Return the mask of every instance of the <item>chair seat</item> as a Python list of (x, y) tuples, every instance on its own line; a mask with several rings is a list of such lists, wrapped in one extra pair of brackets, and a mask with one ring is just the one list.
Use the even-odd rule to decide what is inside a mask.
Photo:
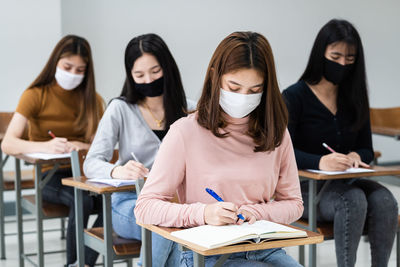
[(374, 151), (374, 159), (377, 159), (381, 157), (382, 155), (380, 151)]
[[(34, 179), (33, 170), (25, 170), (21, 171), (21, 188), (24, 189), (30, 189), (34, 188)], [(13, 171), (9, 171), (2, 173), (4, 174), (3, 181), (3, 186), (4, 190), (15, 190), (15, 172)]]
[[(329, 240), (334, 238), (333, 229), (333, 224), (331, 223), (317, 223), (317, 230), (320, 234), (324, 235), (324, 240)], [(306, 219), (299, 219), (294, 223), (300, 226), (305, 228), (309, 227), (308, 220)], [(398, 226), (400, 229), (400, 215), (398, 215)]]
[[(113, 248), (115, 252), (116, 255), (120, 256), (135, 255), (140, 255), (141, 241), (134, 239), (125, 239), (121, 237), (119, 237), (114, 231), (112, 235), (113, 239)], [(85, 229), (85, 233), (102, 241), (104, 241), (104, 232), (103, 227), (96, 227), (98, 228)]]
[[(68, 217), (69, 213), (69, 208), (66, 206), (61, 204), (57, 204), (51, 203), (44, 201), (42, 201), (42, 211), (44, 216), (48, 218), (55, 218)], [(22, 198), (32, 205), (33, 208), (36, 204), (35, 195), (24, 195)]]
[[(317, 223), (317, 232), (323, 235), (324, 235), (324, 240), (328, 240), (333, 239), (333, 224), (331, 223)], [(296, 221), (296, 224), (300, 226), (305, 228), (309, 227), (308, 220), (306, 219), (300, 219)]]

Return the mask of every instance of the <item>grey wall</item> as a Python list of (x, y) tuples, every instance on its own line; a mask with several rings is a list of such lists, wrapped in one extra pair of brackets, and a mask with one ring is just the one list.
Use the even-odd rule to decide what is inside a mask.
[(1, 84), (0, 111), (13, 111), (18, 103), (19, 98), (22, 93), (37, 76), (46, 62), (53, 48), (61, 36), (61, 7), (60, 0), (39, 0), (35, 1), (25, 0), (1, 0), (0, 5), (0, 75)]
[[(61, 7), (60, 0), (38, 0), (34, 1), (28, 0), (0, 0), (0, 84), (0, 111), (14, 111), (18, 102), (19, 98), (22, 93), (37, 76), (46, 62), (53, 48), (61, 36)], [(14, 192), (8, 190), (4, 195), (5, 202), (14, 199)], [(14, 161), (11, 157), (5, 167), (6, 170), (14, 170)], [(27, 168), (23, 164), (21, 168)]]
[[(398, 13), (400, 6), (400, 1), (349, 1), (341, 0), (331, 1), (309, 0), (292, 1), (260, 0), (245, 1), (235, 0), (211, 0), (195, 1), (175, 0), (143, 1), (121, 0), (117, 1), (97, 0), (70, 0), (62, 2), (62, 34), (73, 33), (85, 36), (93, 46), (97, 86), (99, 91), (106, 100), (118, 95), (124, 79), (123, 60), (124, 49), (130, 39), (139, 34), (153, 32), (162, 36), (170, 48), (180, 68), (187, 95), (193, 99), (198, 99), (208, 62), (216, 46), (225, 36), (234, 31), (243, 30), (257, 31), (265, 35), (271, 43), (274, 52), (279, 82), (282, 90), (297, 80), (305, 67), (312, 44), (319, 29), (331, 18), (342, 18), (350, 20), (358, 29), (362, 38), (365, 50), (371, 107), (400, 106), (400, 92), (396, 77), (400, 77), (400, 54), (398, 50), (400, 46), (400, 17)], [(375, 148), (383, 152), (383, 160), (400, 160), (400, 143), (384, 137), (374, 137)]]
[[(210, 1), (158, 0), (151, 1), (121, 0), (110, 1), (104, 0), (35, 0), (0, 0), (0, 59), (0, 77), (1, 85), (0, 110), (13, 111), (22, 92), (39, 73), (53, 48), (62, 35), (73, 33), (86, 37), (92, 46), (94, 56), (97, 87), (99, 92), (107, 101), (120, 93), (124, 78), (123, 65), (123, 54), (126, 45), (131, 38), (139, 34), (154, 32), (163, 37), (170, 48), (180, 68), (187, 95), (193, 99), (198, 99), (208, 61), (217, 45), (225, 36), (234, 31), (241, 30), (257, 31), (265, 35), (271, 43), (274, 52), (279, 82), (282, 89), (295, 82), (304, 69), (312, 43), (320, 27), (333, 17), (349, 19), (358, 28), (364, 44), (370, 90), (370, 100), (373, 107), (400, 106), (400, 91), (397, 85), (397, 77), (400, 77), (400, 54), (397, 49), (400, 45), (400, 17), (397, 13), (400, 9), (400, 2), (395, 0), (380, 1), (362, 0), (347, 1), (293, 0), (251, 0), (247, 1), (231, 0)], [(384, 137), (374, 137), (375, 148), (383, 151), (383, 160), (400, 159), (399, 151), (400, 143)]]

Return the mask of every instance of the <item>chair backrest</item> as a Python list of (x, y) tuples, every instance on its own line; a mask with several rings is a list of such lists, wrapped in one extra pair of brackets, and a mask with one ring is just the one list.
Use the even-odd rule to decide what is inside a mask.
[(370, 108), (370, 114), (371, 126), (374, 127), (386, 127), (400, 129), (400, 107), (395, 107), (391, 108)]
[(13, 115), (13, 112), (0, 112), (0, 133), (5, 133)]
[[(11, 120), (13, 116), (14, 112), (0, 112), (0, 132), (1, 134), (5, 134), (6, 131)], [(29, 123), (25, 128), (23, 135), (21, 138), (27, 140), (29, 139), (28, 133)]]
[[(85, 159), (88, 152), (88, 150), (84, 149), (72, 153), (72, 159), (71, 157), (72, 163), (71, 163), (73, 171), (74, 172), (74, 163), (75, 164), (79, 163), (79, 172), (80, 173), (72, 173), (74, 177), (80, 176), (84, 174), (83, 168), (83, 164)], [(111, 158), (110, 163), (114, 163), (118, 160), (119, 154), (118, 150), (114, 150), (112, 160)], [(75, 169), (75, 172), (77, 172), (78, 170), (78, 169)], [(73, 155), (76, 153), (78, 155)], [(77, 159), (75, 158), (76, 156), (77, 158)]]

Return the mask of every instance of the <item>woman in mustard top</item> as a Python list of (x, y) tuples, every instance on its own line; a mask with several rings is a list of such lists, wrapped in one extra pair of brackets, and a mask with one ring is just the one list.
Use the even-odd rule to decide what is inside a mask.
[[(11, 155), (37, 152), (48, 153), (67, 153), (73, 150), (88, 149), (91, 141), (103, 112), (103, 102), (100, 96), (96, 94), (95, 87), (93, 65), (90, 46), (86, 40), (78, 36), (68, 35), (61, 39), (57, 44), (43, 70), (30, 86), (24, 91), (2, 142), (2, 148), (4, 152)], [(69, 218), (67, 232), (67, 264), (73, 266), (77, 258), (76, 253), (74, 198), (73, 188), (61, 185), (61, 178), (72, 176), (70, 166), (62, 166), (45, 186), (43, 190), (43, 199), (49, 202), (69, 206)], [(87, 193), (84, 197), (84, 221), (86, 225), (89, 216), (97, 206), (98, 200)], [(86, 247), (85, 257), (87, 266), (94, 266), (98, 253)], [(26, 125), (29, 125), (29, 140), (22, 139)], [(100, 226), (103, 220), (99, 215), (94, 225)], [(56, 137), (52, 138), (49, 134), (50, 130)]]

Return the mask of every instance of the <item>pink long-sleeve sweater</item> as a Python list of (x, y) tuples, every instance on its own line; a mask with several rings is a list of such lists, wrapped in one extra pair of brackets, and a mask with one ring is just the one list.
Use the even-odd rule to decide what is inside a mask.
[[(138, 222), (170, 227), (191, 227), (205, 224), (204, 217), (205, 206), (216, 201), (205, 190), (206, 186), (211, 188), (227, 202), (233, 202), (240, 208), (250, 211), (259, 220), (263, 219), (281, 223), (290, 223), (296, 220), (302, 215), (303, 206), (296, 163), (292, 145), (288, 131), (285, 132), (281, 145), (271, 152), (254, 152), (254, 143), (251, 137), (245, 135), (248, 125), (248, 118), (236, 119), (230, 119), (230, 123), (222, 132), (226, 131), (230, 134), (225, 138), (218, 138), (197, 123), (196, 112), (174, 123), (163, 141), (144, 187), (136, 203), (135, 214)], [(169, 202), (177, 192), (181, 204)]]

